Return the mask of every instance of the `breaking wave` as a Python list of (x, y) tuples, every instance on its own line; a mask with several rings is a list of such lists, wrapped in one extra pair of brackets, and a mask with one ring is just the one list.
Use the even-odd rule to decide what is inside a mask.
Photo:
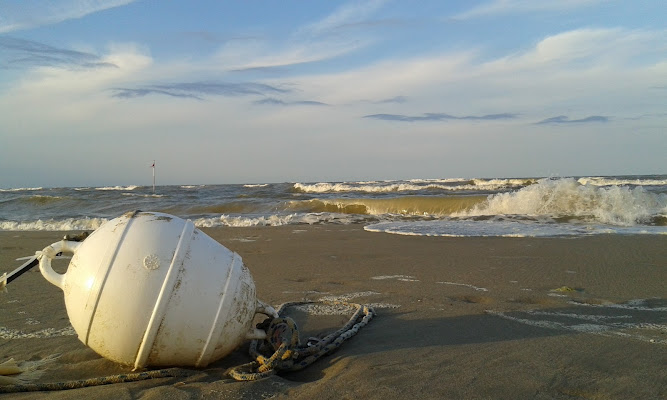
[(580, 234), (588, 229), (610, 232), (667, 232), (667, 175), (597, 177), (468, 179), (464, 178), (359, 181), (343, 182), (208, 185), (167, 185), (158, 187), (154, 194), (151, 187), (137, 185), (76, 188), (36, 188), (0, 189), (0, 231), (32, 230), (94, 230), (107, 220), (132, 210), (158, 211), (193, 220), (200, 227), (227, 226), (274, 226), (290, 224), (342, 224), (355, 223), (372, 224), (383, 223), (382, 230), (408, 232), (412, 234), (465, 234), (476, 232), (488, 235), (552, 235), (563, 230)]
[(375, 181), (365, 182), (354, 182), (334, 183), (324, 182), (308, 184), (302, 183), (295, 183), (293, 187), (295, 192), (306, 193), (356, 192), (375, 193), (404, 192), (414, 192), (434, 190), (448, 191), (452, 192), (459, 191), (488, 191), (506, 189), (516, 189), (536, 183), (537, 179), (529, 178), (507, 179), (475, 179), (469, 180), (457, 178), (455, 179), (435, 179), (431, 180), (425, 179), (405, 181), (389, 181), (379, 182)]
[(41, 187), (35, 187), (31, 188), (14, 188), (4, 189), (0, 189), (0, 192), (12, 192), (31, 191), (38, 191), (44, 189)]
[(630, 178), (595, 177), (582, 177), (577, 180), (580, 184), (584, 185), (607, 186), (621, 185), (644, 186), (662, 186), (667, 185), (667, 180), (663, 179)]
[(373, 215), (377, 216), (389, 214), (408, 216), (443, 216), (468, 209), (485, 200), (486, 196), (452, 196), (448, 197), (430, 196), (407, 196), (403, 197), (382, 198), (330, 199), (316, 199), (301, 201), (296, 201), (289, 203), (289, 208), (294, 210), (312, 212), (320, 212)]
[(129, 185), (131, 186), (115, 186), (101, 187), (95, 188), (95, 190), (108, 191), (129, 191), (137, 189), (140, 186), (133, 185)]
[(316, 213), (300, 214), (296, 214), (283, 215), (255, 216), (257, 217), (245, 216), (236, 216), (222, 215), (218, 217), (205, 218), (201, 218), (194, 220), (195, 226), (202, 228), (221, 227), (250, 227), (273, 226), (304, 224), (310, 224), (308, 225), (329, 223), (346, 224), (361, 222), (363, 218), (356, 217), (352, 215), (344, 214)]
[(606, 224), (622, 226), (631, 226), (637, 224), (663, 224), (667, 210), (667, 195), (663, 193), (652, 193), (640, 186), (632, 188), (627, 186), (603, 186), (585, 185), (572, 178), (544, 179), (535, 184), (514, 192), (500, 193), (489, 196), (487, 200), (467, 210), (451, 214), (455, 217), (464, 217), (498, 215), (548, 216), (554, 218), (577, 219), (585, 221), (594, 221)]
[(58, 220), (51, 219), (47, 220), (25, 221), (0, 221), (0, 231), (61, 231), (84, 230), (94, 230), (100, 227), (108, 219), (100, 218), (81, 218), (77, 219), (73, 218), (66, 218), (68, 219)]

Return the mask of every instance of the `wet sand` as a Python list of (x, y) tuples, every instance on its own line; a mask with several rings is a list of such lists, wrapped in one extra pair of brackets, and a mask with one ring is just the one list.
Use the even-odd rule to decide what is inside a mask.
[[(287, 373), (254, 382), (236, 382), (223, 375), (227, 368), (250, 361), (246, 344), (231, 355), (185, 377), (165, 378), (63, 391), (4, 395), (16, 399), (64, 398), (165, 399), (235, 398), (346, 399), (358, 398), (381, 399), (427, 398), (440, 399), (662, 399), (667, 397), (667, 236), (600, 236), (576, 238), (449, 238), (404, 236), (367, 232), (360, 226), (317, 225), (262, 228), (216, 228), (203, 231), (242, 256), (255, 281), (259, 299), (276, 306), (284, 302), (333, 298), (374, 305), (377, 317), (339, 349), (301, 372)], [(128, 372), (132, 369), (101, 358), (71, 334), (62, 291), (44, 280), (36, 267), (9, 285), (9, 292), (0, 295), (0, 361), (36, 362), (54, 355), (60, 356), (39, 368), (35, 383), (84, 379)], [(20, 265), (14, 258), (30, 255), (62, 237), (63, 232), (20, 232), (0, 232), (0, 272), (10, 271)], [(306, 335), (332, 331), (346, 322), (348, 315), (302, 315), (298, 319)]]

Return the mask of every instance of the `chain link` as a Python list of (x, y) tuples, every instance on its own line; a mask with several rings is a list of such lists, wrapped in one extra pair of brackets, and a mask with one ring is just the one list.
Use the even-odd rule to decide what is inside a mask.
[[(234, 379), (240, 381), (258, 380), (275, 374), (279, 371), (298, 371), (310, 365), (317, 360), (338, 348), (347, 340), (353, 336), (375, 316), (373, 308), (364, 305), (339, 301), (307, 301), (285, 303), (279, 307), (278, 312), (279, 317), (265, 320), (258, 328), (267, 330), (267, 338), (262, 341), (255, 340), (251, 342), (249, 351), (250, 355), (255, 361), (232, 368), (228, 371), (228, 375)], [(299, 339), (298, 328), (295, 321), (288, 317), (280, 317), (285, 310), (290, 307), (310, 304), (322, 304), (332, 306), (343, 306), (357, 309), (346, 324), (338, 330), (313, 343), (301, 344)]]

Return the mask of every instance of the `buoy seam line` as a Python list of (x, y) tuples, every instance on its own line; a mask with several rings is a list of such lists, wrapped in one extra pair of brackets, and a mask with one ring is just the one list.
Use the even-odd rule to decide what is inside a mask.
[(190, 246), (195, 227), (191, 220), (187, 220), (183, 229), (173, 257), (159, 293), (136, 357), (134, 366), (135, 370), (144, 367), (149, 357), (159, 329), (165, 317), (168, 304), (176, 281), (179, 275), (186, 256)]
[[(112, 269), (107, 267), (101, 280), (97, 275), (95, 281), (95, 290), (91, 290), (87, 301), (86, 306), (92, 302), (90, 296), (95, 296), (92, 308), (88, 318), (88, 325), (85, 334), (85, 340), (81, 340), (84, 344), (88, 345), (91, 331), (103, 290)], [(119, 243), (122, 243), (127, 235), (130, 226), (134, 220), (134, 216), (140, 211), (136, 210), (129, 217), (128, 223), (125, 226), (117, 242), (114, 243), (113, 249), (109, 247), (103, 259), (104, 263), (99, 265), (112, 265), (116, 258), (120, 249)], [(100, 274), (99, 269), (97, 274)]]

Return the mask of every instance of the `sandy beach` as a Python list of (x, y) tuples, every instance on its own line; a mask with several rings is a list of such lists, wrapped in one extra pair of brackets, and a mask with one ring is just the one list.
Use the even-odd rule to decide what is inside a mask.
[[(241, 255), (253, 275), (259, 299), (275, 306), (287, 301), (337, 299), (374, 305), (377, 316), (337, 351), (299, 372), (282, 374), (253, 382), (235, 382), (223, 374), (228, 368), (250, 361), (245, 344), (231, 355), (185, 377), (163, 378), (55, 392), (18, 393), (4, 396), (19, 399), (113, 398), (118, 399), (283, 399), (617, 399), (667, 399), (667, 235), (604, 235), (575, 238), (456, 238), (405, 236), (367, 232), (359, 225), (295, 225), (278, 227), (203, 229), (207, 234)], [(0, 363), (10, 358), (27, 363), (53, 358), (38, 369), (34, 383), (84, 379), (129, 372), (132, 368), (105, 360), (79, 342), (70, 330), (62, 292), (43, 278), (36, 267), (9, 285), (8, 293), (0, 294)], [(15, 260), (62, 238), (63, 232), (0, 231), (0, 272), (9, 272), (21, 264)], [(305, 335), (333, 331), (346, 322), (348, 315), (314, 315), (295, 313)]]

